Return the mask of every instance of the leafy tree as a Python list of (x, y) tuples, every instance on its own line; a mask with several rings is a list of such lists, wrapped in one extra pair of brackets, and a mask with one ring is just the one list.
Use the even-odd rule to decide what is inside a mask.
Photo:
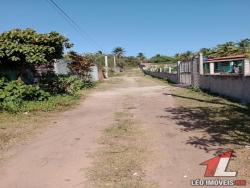
[(138, 58), (133, 56), (127, 56), (129, 57), (124, 57), (124, 62), (125, 66), (130, 67), (137, 67), (139, 65)]
[[(35, 70), (35, 65), (47, 64), (51, 63), (53, 59), (58, 59), (62, 57), (64, 48), (68, 48), (72, 47), (72, 45), (67, 38), (63, 36), (56, 32), (52, 32), (44, 34), (37, 33), (37, 32), (31, 29), (23, 29), (25, 30), (18, 29), (14, 29), (7, 32), (0, 33), (0, 66), (3, 68), (11, 69), (16, 71), (16, 77), (26, 81), (27, 75), (27, 70)], [(8, 76), (4, 72), (3, 75)]]
[(221, 44), (218, 45), (214, 48), (210, 49), (206, 48), (203, 48), (199, 51), (203, 53), (203, 55), (211, 58), (214, 57), (220, 57), (234, 55), (240, 55), (244, 54), (249, 56), (250, 54), (250, 39), (244, 39), (237, 43), (233, 42), (228, 42)]
[(178, 61), (187, 61), (191, 59), (192, 59), (193, 55), (194, 54), (190, 51), (186, 51), (186, 52), (178, 54), (175, 55), (175, 60)]
[(234, 55), (238, 53), (239, 52), (239, 48), (237, 47), (236, 43), (232, 42), (225, 42), (227, 43), (217, 45), (215, 52), (216, 50), (216, 56), (222, 57), (223, 56)]
[(73, 62), (72, 63), (68, 65), (68, 66), (72, 73), (77, 75), (84, 79), (88, 79), (90, 75), (89, 74), (91, 70), (91, 66), (93, 65), (93, 60), (92, 58), (88, 56), (84, 56), (80, 55), (73, 51), (72, 51), (68, 53), (68, 55), (69, 59)]
[(96, 52), (96, 54), (102, 55), (103, 53), (103, 52), (99, 50), (99, 51)]
[(209, 57), (212, 53), (213, 55), (213, 50), (209, 48), (202, 48), (201, 50), (200, 48), (200, 53), (202, 53), (204, 57)]
[(238, 44), (239, 48), (242, 53), (247, 53), (245, 54), (250, 55), (250, 39), (245, 39), (241, 40)]
[(6, 32), (0, 34), (0, 62), (5, 63), (11, 63), (34, 64), (43, 64), (51, 62), (51, 60), (61, 58), (63, 53), (64, 48), (68, 48), (72, 47), (72, 45), (67, 38), (63, 36), (56, 32), (52, 32), (45, 34), (40, 34), (35, 31), (31, 29), (27, 29), (23, 30), (19, 29), (13, 29), (13, 30)]
[(157, 55), (152, 57), (150, 60), (151, 63), (173, 63), (174, 62), (174, 58), (169, 56), (166, 56), (158, 54)]

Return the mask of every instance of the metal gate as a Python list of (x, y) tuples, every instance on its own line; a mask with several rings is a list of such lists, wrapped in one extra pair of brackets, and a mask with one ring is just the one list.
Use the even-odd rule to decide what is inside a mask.
[(179, 74), (180, 72), (179, 76), (180, 84), (187, 85), (191, 85), (191, 66), (192, 62), (191, 61), (189, 62), (180, 62), (179, 67)]
[(178, 68), (179, 78), (179, 83), (187, 86), (191, 86), (192, 85), (194, 87), (198, 86), (199, 80), (199, 63), (198, 59), (192, 59), (194, 60), (183, 62), (179, 62)]

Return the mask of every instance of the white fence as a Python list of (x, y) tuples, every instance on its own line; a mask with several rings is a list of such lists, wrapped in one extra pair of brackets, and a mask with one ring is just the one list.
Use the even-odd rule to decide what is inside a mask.
[[(165, 72), (154, 72), (146, 70), (145, 73), (154, 77), (160, 78), (165, 80), (169, 80), (174, 83), (186, 85), (199, 88), (219, 95), (228, 97), (246, 103), (250, 104), (250, 63), (248, 59), (244, 60), (243, 70), (243, 74), (238, 74), (216, 75), (210, 70), (213, 74), (204, 75), (203, 68), (203, 57), (194, 59), (192, 62), (180, 62), (177, 64), (178, 69), (177, 74), (172, 74)], [(210, 68), (214, 66), (210, 66)]]

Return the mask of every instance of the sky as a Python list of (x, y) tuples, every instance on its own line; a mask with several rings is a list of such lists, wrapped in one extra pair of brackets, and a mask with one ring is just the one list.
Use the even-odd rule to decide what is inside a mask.
[(135, 55), (139, 52), (143, 52), (148, 57), (152, 56), (156, 54), (171, 55), (189, 50), (196, 51), (204, 47), (213, 47), (218, 44), (230, 41), (238, 41), (245, 38), (250, 38), (250, 0), (54, 0), (57, 4), (61, 6), (81, 28), (83, 32), (79, 33), (58, 13), (58, 11), (45, 0), (0, 0), (0, 33), (15, 28), (32, 28), (42, 33), (56, 31), (68, 37), (74, 45), (74, 50), (80, 53), (93, 52), (100, 50), (106, 53), (110, 53), (114, 47), (120, 46), (125, 48), (126, 55)]

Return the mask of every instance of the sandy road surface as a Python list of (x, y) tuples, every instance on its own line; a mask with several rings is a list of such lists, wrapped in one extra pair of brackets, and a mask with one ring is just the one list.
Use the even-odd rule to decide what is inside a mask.
[(102, 131), (114, 123), (114, 113), (122, 110), (124, 101), (130, 97), (129, 103), (134, 107), (133, 112), (135, 118), (146, 131), (151, 135), (149, 140), (147, 140), (152, 157), (145, 167), (146, 174), (146, 178), (155, 182), (160, 187), (185, 188), (190, 186), (190, 180), (194, 178), (202, 178), (204, 173), (205, 167), (199, 166), (200, 163), (210, 158), (210, 154), (186, 144), (186, 140), (195, 133), (189, 133), (181, 131), (180, 127), (176, 125), (170, 114), (164, 109), (175, 106), (175, 102), (172, 96), (163, 94), (171, 92), (167, 85), (157, 82), (145, 77), (141, 74), (130, 74), (117, 78), (112, 78), (115, 80), (113, 84), (108, 84), (102, 89), (98, 89), (90, 94), (81, 104), (74, 109), (63, 113), (58, 118), (57, 123), (44, 131), (40, 134), (35, 136), (24, 144), (10, 149), (5, 155), (9, 155), (9, 159), (1, 163), (0, 172), (0, 188), (59, 188), (86, 187), (86, 175), (84, 169), (91, 167), (92, 158), (91, 154), (97, 151), (99, 147), (97, 140), (102, 135)]

